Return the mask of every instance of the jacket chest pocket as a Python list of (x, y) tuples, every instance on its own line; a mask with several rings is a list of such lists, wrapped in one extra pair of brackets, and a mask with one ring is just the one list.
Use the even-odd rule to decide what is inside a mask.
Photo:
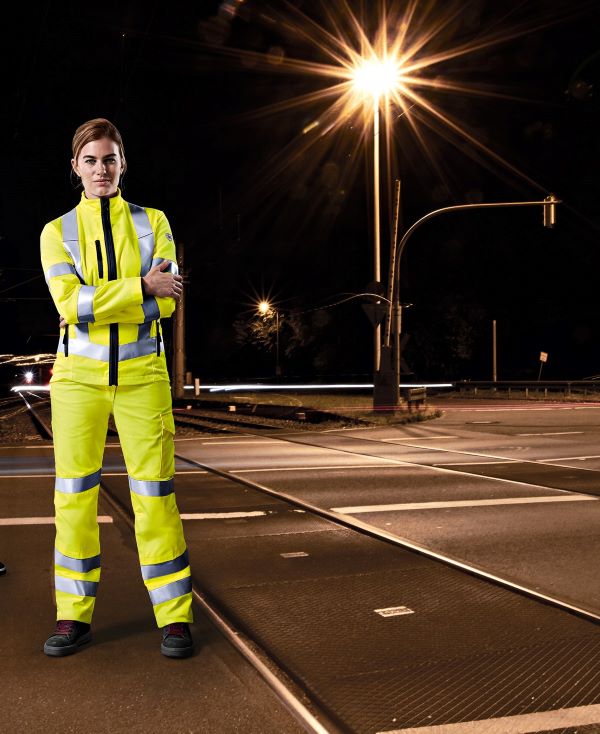
[(95, 245), (97, 261), (99, 279), (103, 279), (104, 275), (104, 266), (102, 254), (102, 250), (100, 240), (95, 240)]

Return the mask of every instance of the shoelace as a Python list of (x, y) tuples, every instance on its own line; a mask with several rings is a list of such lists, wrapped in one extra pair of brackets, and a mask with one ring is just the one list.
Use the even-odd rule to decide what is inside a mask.
[(55, 634), (58, 635), (63, 635), (68, 636), (73, 630), (76, 622), (69, 620), (59, 620), (56, 625)]
[(168, 625), (167, 632), (167, 636), (174, 636), (185, 637), (185, 627), (183, 623), (173, 623)]

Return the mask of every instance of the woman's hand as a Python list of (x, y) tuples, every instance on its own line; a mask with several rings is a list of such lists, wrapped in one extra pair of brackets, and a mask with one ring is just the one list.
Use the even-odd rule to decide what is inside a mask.
[(164, 269), (170, 265), (170, 261), (166, 260), (156, 266), (152, 267), (146, 276), (142, 277), (142, 284), (144, 295), (148, 295), (162, 297), (173, 297), (176, 301), (180, 299), (182, 293), (183, 283), (182, 276), (164, 272)]
[(59, 328), (63, 328), (66, 327), (67, 323), (63, 317), (60, 317), (59, 326)]

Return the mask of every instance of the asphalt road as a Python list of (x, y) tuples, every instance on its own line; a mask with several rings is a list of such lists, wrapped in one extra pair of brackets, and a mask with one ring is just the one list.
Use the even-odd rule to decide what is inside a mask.
[[(365, 602), (371, 613), (375, 605), (390, 606), (398, 590), (376, 585), (377, 549), (368, 558), (347, 533), (323, 527), (325, 522), (215, 476), (190, 462), (201, 462), (327, 509), (354, 517), (439, 552), (600, 614), (599, 590), (600, 405), (488, 403), (449, 404), (442, 419), (396, 427), (175, 439), (179, 457), (176, 489), (192, 557), (193, 577), (210, 582), (230, 601), (232, 612), (243, 623), (261, 589), (275, 585), (283, 590), (302, 578), (325, 596), (346, 563), (356, 572), (356, 592), (371, 578), (369, 599)], [(51, 619), (52, 455), (49, 447), (0, 447), (0, 555), (10, 574), (0, 579), (3, 657), (9, 661), (0, 676), (6, 697), (31, 701), (32, 686), (41, 692), (28, 709), (27, 726), (13, 731), (41, 731), (48, 716), (60, 717), (63, 731), (74, 731), (79, 720), (66, 707), (73, 684), (79, 698), (102, 712), (106, 730), (118, 731), (115, 720), (128, 722), (129, 731), (296, 731), (296, 725), (273, 702), (270, 693), (204, 623), (199, 632), (207, 642), (183, 673), (170, 671), (173, 661), (161, 661), (129, 531), (102, 505), (103, 556), (106, 558), (97, 616), (97, 644), (69, 661), (46, 660), (40, 651)], [(111, 441), (105, 455), (103, 480), (111, 492), (125, 503), (129, 500), (121, 450)], [(308, 598), (301, 610), (291, 608), (288, 600), (268, 618), (268, 606), (258, 610), (268, 620), (264, 632), (288, 617), (308, 629), (318, 609)], [(317, 564), (314, 550), (320, 542), (326, 562), (331, 550), (338, 554), (334, 571)], [(588, 699), (578, 724), (600, 722), (600, 714)], [(291, 556), (311, 547), (305, 570), (290, 563)], [(110, 701), (115, 679), (126, 690), (116, 706)], [(171, 730), (167, 712), (173, 706), (182, 714), (177, 726)], [(31, 525), (11, 524), (16, 518), (33, 518)], [(307, 642), (287, 635), (287, 647)], [(24, 637), (11, 634), (18, 618)], [(394, 717), (379, 730), (394, 731)], [(551, 711), (543, 730), (554, 729)], [(124, 668), (121, 655), (126, 654), (131, 669)], [(327, 648), (332, 659), (338, 654), (336, 647)], [(159, 716), (148, 701), (159, 702)], [(168, 678), (160, 666), (170, 664)], [(529, 728), (496, 731), (535, 731)]]
[(357, 429), (319, 433), (300, 432), (268, 437), (249, 436), (177, 442), (178, 454), (227, 470), (325, 508), (333, 508), (391, 532), (530, 587), (600, 613), (600, 408), (597, 404), (497, 402), (479, 404), (451, 402), (445, 405), (445, 415), (432, 421), (393, 428)]
[[(159, 653), (160, 631), (156, 628), (149, 600), (141, 579), (134, 540), (128, 527), (101, 497), (99, 511), (102, 552), (102, 581), (94, 616), (92, 644), (69, 658), (48, 658), (41, 652), (44, 641), (54, 628), (55, 610), (53, 600), (53, 469), (52, 447), (0, 447), (0, 556), (8, 571), (0, 580), (0, 687), (3, 703), (0, 730), (20, 734), (82, 731), (136, 734), (160, 732), (164, 734), (201, 733), (299, 734), (304, 730), (280, 704), (252, 668), (211, 625), (197, 608), (193, 629), (198, 648), (193, 658), (175, 661), (165, 658)], [(107, 478), (125, 480), (120, 449), (113, 444), (106, 449), (104, 466)]]

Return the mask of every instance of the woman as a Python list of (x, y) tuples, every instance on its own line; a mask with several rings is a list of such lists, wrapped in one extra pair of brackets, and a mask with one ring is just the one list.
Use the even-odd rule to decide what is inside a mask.
[(100, 554), (97, 507), (102, 461), (109, 416), (113, 414), (127, 468), (142, 576), (152, 602), (158, 626), (164, 629), (160, 652), (169, 657), (188, 657), (194, 650), (188, 623), (193, 622), (190, 567), (181, 522), (173, 491), (174, 461), (174, 425), (169, 381), (159, 319), (171, 316), (182, 291), (182, 279), (177, 270), (174, 240), (164, 213), (124, 202), (118, 184), (127, 167), (121, 135), (113, 124), (102, 118), (87, 121), (74, 132), (71, 167), (83, 186), (81, 200), (72, 211), (46, 224), (41, 234), (41, 259), (48, 287), (60, 316), (60, 341), (50, 386), (56, 472), (55, 497), (56, 522), (55, 575), (57, 626), (43, 647), (46, 655), (61, 656), (73, 653), (91, 639), (91, 622), (100, 574)]

